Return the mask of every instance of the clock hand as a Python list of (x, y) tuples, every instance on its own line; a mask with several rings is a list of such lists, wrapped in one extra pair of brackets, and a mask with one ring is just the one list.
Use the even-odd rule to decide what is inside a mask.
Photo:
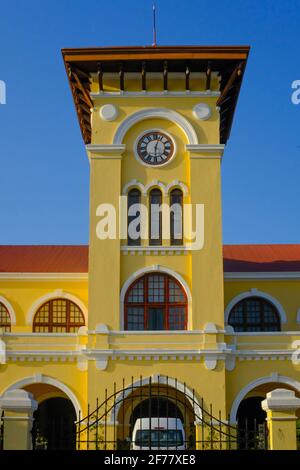
[(158, 142), (157, 140), (154, 148), (155, 156), (157, 156), (157, 150)]

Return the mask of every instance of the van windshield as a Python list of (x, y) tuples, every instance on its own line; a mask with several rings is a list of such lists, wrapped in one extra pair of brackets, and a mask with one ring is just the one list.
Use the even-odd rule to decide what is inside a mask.
[(159, 447), (182, 446), (183, 444), (183, 435), (181, 430), (138, 430), (136, 434), (135, 445), (143, 447)]

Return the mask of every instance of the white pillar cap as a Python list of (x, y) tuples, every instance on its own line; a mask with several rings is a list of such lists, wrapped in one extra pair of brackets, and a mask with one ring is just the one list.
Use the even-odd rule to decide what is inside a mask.
[(293, 411), (300, 408), (300, 399), (295, 396), (295, 392), (287, 389), (276, 389), (267, 393), (267, 398), (261, 402), (261, 406), (264, 411), (286, 411), (288, 410)]
[(6, 392), (0, 399), (0, 407), (3, 411), (7, 410), (8, 411), (34, 411), (38, 408), (38, 403), (33, 399), (33, 395), (21, 389), (11, 390)]

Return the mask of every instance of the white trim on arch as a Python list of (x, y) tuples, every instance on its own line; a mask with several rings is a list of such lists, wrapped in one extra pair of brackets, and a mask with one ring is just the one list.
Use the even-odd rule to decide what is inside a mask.
[(265, 299), (274, 305), (277, 310), (280, 317), (281, 324), (287, 323), (287, 317), (285, 312), (282, 306), (276, 298), (265, 292), (256, 289), (252, 289), (249, 291), (241, 293), (236, 296), (230, 301), (226, 307), (225, 312), (225, 324), (228, 324), (229, 315), (233, 307), (240, 301), (250, 297), (259, 297)]
[(139, 122), (143, 120), (154, 118), (159, 118), (171, 121), (178, 125), (182, 129), (186, 136), (190, 145), (195, 145), (199, 143), (197, 135), (194, 128), (188, 120), (183, 116), (177, 112), (167, 108), (147, 108), (138, 111), (130, 115), (124, 120), (122, 122), (118, 128), (115, 134), (113, 142), (114, 145), (119, 145), (123, 143), (123, 140), (128, 130), (134, 125)]
[[(162, 375), (152, 375), (151, 378), (151, 384), (167, 385), (178, 391), (183, 393), (188, 399), (194, 411), (195, 417), (195, 421), (197, 424), (201, 423), (202, 417), (202, 412), (200, 404), (195, 395), (187, 386), (178, 380)], [(122, 401), (129, 396), (133, 389), (149, 385), (150, 381), (150, 376), (145, 378), (136, 380), (135, 382), (129, 384), (118, 396), (115, 401), (117, 403), (112, 409), (110, 416), (110, 423), (117, 422), (118, 414), (122, 404)]]
[(10, 316), (11, 324), (11, 325), (15, 325), (16, 323), (16, 316), (13, 308), (9, 301), (4, 297), (2, 296), (0, 296), (0, 303), (2, 303), (6, 308)]
[(159, 265), (153, 265), (140, 269), (132, 274), (125, 282), (122, 287), (120, 295), (120, 330), (124, 330), (125, 327), (124, 322), (124, 308), (125, 296), (128, 289), (133, 282), (138, 278), (145, 274), (155, 272), (159, 272), (167, 274), (173, 277), (181, 284), (185, 291), (187, 296), (188, 302), (188, 316), (187, 329), (190, 330), (192, 325), (191, 326), (192, 310), (192, 297), (190, 289), (187, 283), (182, 276), (175, 271), (163, 266)]
[(158, 180), (152, 180), (152, 181), (148, 183), (145, 187), (145, 194), (146, 194), (151, 190), (157, 187), (160, 188), (160, 189), (165, 196), (167, 193), (167, 189), (165, 185), (165, 184)]
[(146, 193), (145, 192), (145, 188), (144, 184), (139, 181), (135, 179), (132, 179), (124, 186), (122, 191), (122, 195), (127, 195), (130, 189), (137, 188), (141, 191), (142, 194)]
[(273, 373), (269, 376), (265, 376), (254, 380), (245, 386), (238, 394), (235, 398), (232, 405), (230, 415), (230, 423), (234, 425), (237, 421), (237, 414), (239, 406), (242, 401), (250, 391), (259, 386), (269, 383), (279, 383), (287, 385), (293, 388), (300, 393), (300, 383), (293, 379), (286, 376), (282, 376), (276, 373)]
[(66, 394), (72, 403), (75, 409), (77, 420), (79, 419), (79, 416), (82, 416), (82, 409), (79, 401), (76, 396), (68, 386), (58, 380), (48, 376), (41, 374), (35, 374), (35, 375), (27, 377), (16, 382), (8, 387), (3, 391), (1, 396), (3, 396), (5, 392), (13, 390), (22, 388), (26, 386), (31, 385), (38, 383), (48, 384), (54, 386)]
[(168, 194), (172, 189), (180, 188), (185, 196), (186, 195), (188, 194), (188, 188), (184, 183), (179, 180), (173, 180), (172, 182), (168, 184), (166, 190)]
[(164, 184), (164, 183), (158, 180), (153, 180), (145, 186), (143, 183), (136, 179), (132, 179), (124, 185), (122, 191), (122, 195), (127, 195), (130, 189), (135, 188), (139, 189), (143, 195), (147, 195), (148, 191), (153, 187), (159, 186), (162, 191), (164, 195), (168, 195), (168, 193), (173, 189), (180, 188), (185, 196), (189, 193), (188, 188), (186, 184), (179, 180), (174, 180), (168, 184)]
[(48, 293), (34, 301), (29, 310), (26, 317), (26, 325), (32, 325), (35, 315), (38, 309), (45, 303), (50, 300), (61, 298), (69, 300), (75, 303), (81, 310), (84, 316), (86, 325), (88, 320), (87, 315), (88, 311), (86, 305), (77, 297), (62, 290), (58, 290)]

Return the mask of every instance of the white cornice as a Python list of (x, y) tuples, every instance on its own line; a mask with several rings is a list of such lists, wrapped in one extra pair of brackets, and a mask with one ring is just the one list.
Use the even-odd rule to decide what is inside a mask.
[[(225, 148), (225, 144), (186, 144), (186, 150), (193, 154), (189, 157), (192, 158), (207, 158), (207, 155), (203, 156), (197, 154), (208, 154), (209, 158), (220, 158), (223, 154)], [(215, 152), (219, 152), (221, 154), (219, 155), (209, 155), (210, 154)]]
[(88, 273), (5, 273), (1, 272), (0, 275), (0, 280), (8, 280), (29, 281), (34, 280), (38, 281), (51, 280), (53, 279), (58, 280), (68, 280), (77, 281), (88, 280)]
[(224, 280), (235, 280), (246, 279), (244, 280), (253, 279), (273, 280), (276, 279), (300, 279), (300, 272), (294, 271), (296, 272), (277, 272), (224, 272)]
[(91, 159), (107, 159), (105, 158), (114, 159), (121, 159), (122, 155), (126, 148), (127, 147), (123, 144), (87, 144), (86, 146), (86, 150), (90, 156)]

